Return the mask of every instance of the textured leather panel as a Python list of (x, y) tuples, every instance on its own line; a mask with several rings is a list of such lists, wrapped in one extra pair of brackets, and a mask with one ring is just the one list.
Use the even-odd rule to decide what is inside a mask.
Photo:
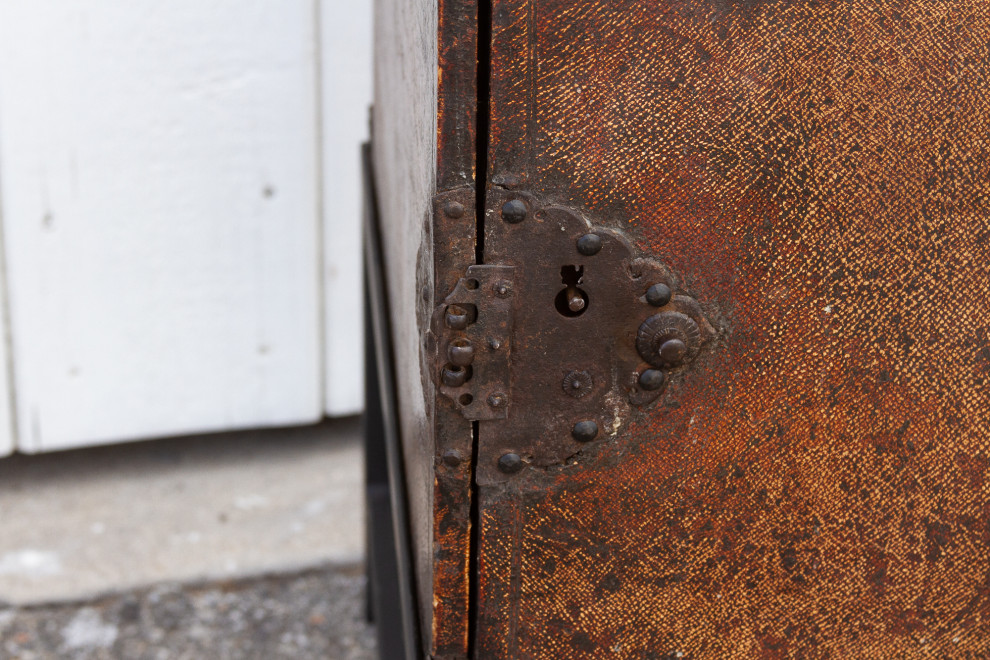
[(675, 377), (656, 406), (632, 422), (623, 436), (597, 447), (566, 473), (528, 475), (506, 488), (482, 491), (480, 655), (487, 658), (836, 657), (982, 657), (990, 647), (990, 458), (990, 221), (987, 216), (990, 4), (977, 1), (844, 2), (496, 0), (493, 91), (509, 98), (493, 101), (492, 180), (521, 185), (584, 210), (596, 221), (624, 230), (678, 273), (677, 289), (700, 300), (719, 335), (695, 365)]

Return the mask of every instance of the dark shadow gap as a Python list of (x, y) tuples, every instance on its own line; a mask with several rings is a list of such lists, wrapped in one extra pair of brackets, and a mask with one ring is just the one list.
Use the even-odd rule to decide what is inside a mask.
[[(484, 264), (485, 225), (489, 169), (488, 155), (490, 134), (490, 97), (492, 18), (492, 0), (478, 0), (477, 69), (476, 87), (477, 91), (475, 145), (476, 233), (475, 260), (477, 264)], [(472, 423), (473, 445), (471, 488), (471, 527), (469, 550), (468, 658), (476, 658), (477, 649), (479, 608), (480, 496), (474, 472), (478, 466), (480, 434), (480, 423), (476, 421)]]

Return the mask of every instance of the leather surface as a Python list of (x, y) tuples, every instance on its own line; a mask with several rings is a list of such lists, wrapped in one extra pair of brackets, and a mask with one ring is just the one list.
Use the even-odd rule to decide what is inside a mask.
[(673, 379), (658, 405), (633, 420), (623, 435), (591, 450), (567, 473), (527, 475), (505, 488), (482, 489), (479, 658), (983, 657), (990, 646), (990, 487), (987, 482), (990, 417), (990, 223), (987, 216), (990, 4), (973, 0), (880, 2), (495, 0), (491, 180), (522, 187), (583, 210), (596, 222), (623, 230), (677, 273), (676, 289), (701, 301), (719, 336), (695, 364)]

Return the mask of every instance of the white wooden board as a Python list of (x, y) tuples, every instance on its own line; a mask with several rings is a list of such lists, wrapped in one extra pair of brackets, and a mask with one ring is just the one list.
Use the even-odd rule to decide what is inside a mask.
[[(7, 309), (6, 285), (2, 267), (0, 270), (0, 457), (5, 456), (13, 452), (16, 446), (12, 410), (13, 396), (10, 376), (11, 375), (9, 332)], [(2, 198), (2, 189), (0, 189), (0, 198)], [(2, 240), (0, 240), (0, 247), (2, 247)]]
[(8, 271), (19, 444), (27, 452), (165, 435), (314, 421), (323, 412), (319, 208), (320, 139), (315, 0), (172, 0), (162, 3), (109, 0), (3, 0), (0, 4), (0, 183)]
[(325, 310), (326, 362), (326, 409), (329, 415), (354, 414), (363, 408), (363, 354), (361, 280), (361, 210), (360, 144), (368, 139), (369, 108), (371, 101), (371, 33), (372, 9), (369, 1), (345, 2), (338, 0), (324, 0), (321, 8), (323, 125), (324, 147), (324, 243), (326, 294)]

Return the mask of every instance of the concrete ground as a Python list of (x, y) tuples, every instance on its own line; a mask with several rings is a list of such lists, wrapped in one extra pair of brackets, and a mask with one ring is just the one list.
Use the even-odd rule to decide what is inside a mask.
[(0, 658), (372, 658), (374, 648), (372, 630), (364, 621), (362, 464), (357, 419), (346, 419), (306, 428), (257, 431), (155, 441), (36, 456), (13, 456), (0, 461)]

